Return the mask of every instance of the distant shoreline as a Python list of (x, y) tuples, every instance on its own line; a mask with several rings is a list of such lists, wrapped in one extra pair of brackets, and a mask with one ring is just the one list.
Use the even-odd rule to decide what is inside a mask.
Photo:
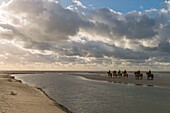
[[(59, 72), (63, 73), (61, 72), (67, 73), (71, 73), (69, 72), (73, 73), (76, 72), (74, 73), (78, 72), (79, 74), (79, 72), (84, 73), (101, 73), (106, 74), (104, 73), (108, 72), (108, 70), (104, 71), (77, 71), (69, 70), (71, 71), (67, 70), (69, 71), (65, 70), (67, 71), (61, 70), (21, 70), (23, 71), (19, 70), (0, 70), (0, 73), (5, 74), (36, 74), (41, 73), (39, 74), (44, 73), (57, 73), (55, 72), (61, 73)], [(170, 73), (170, 71), (151, 71), (154, 73)], [(128, 71), (127, 69), (127, 72), (135, 72), (132, 70)], [(143, 73), (147, 72), (148, 70), (144, 71), (140, 71)], [(112, 69), (111, 71), (113, 71)]]

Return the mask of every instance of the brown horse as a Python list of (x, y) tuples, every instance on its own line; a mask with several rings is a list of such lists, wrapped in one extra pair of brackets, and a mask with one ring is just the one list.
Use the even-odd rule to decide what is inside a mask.
[(122, 72), (119, 70), (117, 74), (117, 75), (120, 79), (122, 76)]
[(124, 73), (121, 75), (125, 78), (128, 78), (128, 73)]
[(114, 78), (117, 78), (117, 73), (118, 72), (114, 71), (113, 70), (112, 75)]
[(128, 74), (126, 70), (125, 69), (122, 73), (122, 75), (124, 78), (128, 78)]
[(143, 79), (143, 74), (138, 71), (133, 73), (135, 74), (135, 77), (137, 79)]
[(152, 80), (154, 79), (154, 75), (152, 73), (146, 72), (147, 77), (148, 81), (149, 79)]

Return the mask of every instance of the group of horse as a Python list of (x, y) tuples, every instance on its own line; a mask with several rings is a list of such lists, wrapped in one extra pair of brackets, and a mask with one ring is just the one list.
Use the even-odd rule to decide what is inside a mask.
[[(110, 69), (108, 73), (107, 71), (108, 77), (114, 78), (118, 78), (116, 77), (123, 78), (121, 77), (125, 78), (128, 78), (129, 75), (128, 74), (126, 71), (122, 72), (119, 71), (118, 73), (115, 71), (111, 72)], [(136, 71), (135, 73), (134, 71), (135, 79), (140, 80), (142, 80), (144, 75), (139, 71)], [(149, 80), (153, 80), (154, 78), (154, 74), (153, 74), (149, 71), (150, 72), (146, 72), (147, 78)]]
[(115, 78), (120, 77), (118, 78), (125, 77), (123, 78), (128, 78), (128, 73), (126, 71), (122, 72), (119, 71), (118, 73), (115, 71), (111, 72), (110, 69), (108, 73), (107, 71), (108, 77), (109, 77), (113, 78), (111, 77)]

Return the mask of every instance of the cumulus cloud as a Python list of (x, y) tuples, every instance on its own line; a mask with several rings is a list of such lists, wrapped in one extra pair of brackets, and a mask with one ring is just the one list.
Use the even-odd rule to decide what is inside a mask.
[(70, 10), (66, 9), (65, 9), (58, 3), (52, 1), (44, 0), (17, 0), (12, 0), (12, 2), (7, 6), (2, 8), (2, 10), (6, 11), (4, 15), (8, 20), (9, 18), (8, 22), (12, 24), (10, 25), (15, 26), (15, 27), (29, 36), (32, 40), (37, 41), (41, 40), (42, 41), (58, 41), (63, 40), (68, 38), (68, 36), (72, 36), (76, 35), (79, 30), (79, 27), (82, 22), (78, 15)]

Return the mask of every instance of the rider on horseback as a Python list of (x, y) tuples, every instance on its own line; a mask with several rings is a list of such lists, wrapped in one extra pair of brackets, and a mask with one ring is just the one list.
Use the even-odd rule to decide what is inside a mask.
[(128, 74), (126, 70), (125, 69), (122, 73), (124, 78), (128, 78)]
[(112, 74), (110, 70), (108, 72), (107, 71), (108, 77), (112, 77)]
[(123, 73), (126, 74), (127, 74), (127, 71), (125, 69)]
[(117, 73), (115, 69), (112, 73), (113, 77), (116, 78), (117, 77)]
[(140, 71), (139, 69), (138, 71), (134, 72), (136, 80), (137, 79), (143, 79), (143, 75)]
[(120, 70), (118, 72), (118, 76), (121, 77), (122, 77), (122, 74)]
[(154, 76), (151, 72), (151, 70), (147, 71), (149, 72), (146, 72), (147, 76), (148, 81), (149, 79), (153, 80)]
[(148, 74), (151, 74), (151, 70), (149, 70)]

